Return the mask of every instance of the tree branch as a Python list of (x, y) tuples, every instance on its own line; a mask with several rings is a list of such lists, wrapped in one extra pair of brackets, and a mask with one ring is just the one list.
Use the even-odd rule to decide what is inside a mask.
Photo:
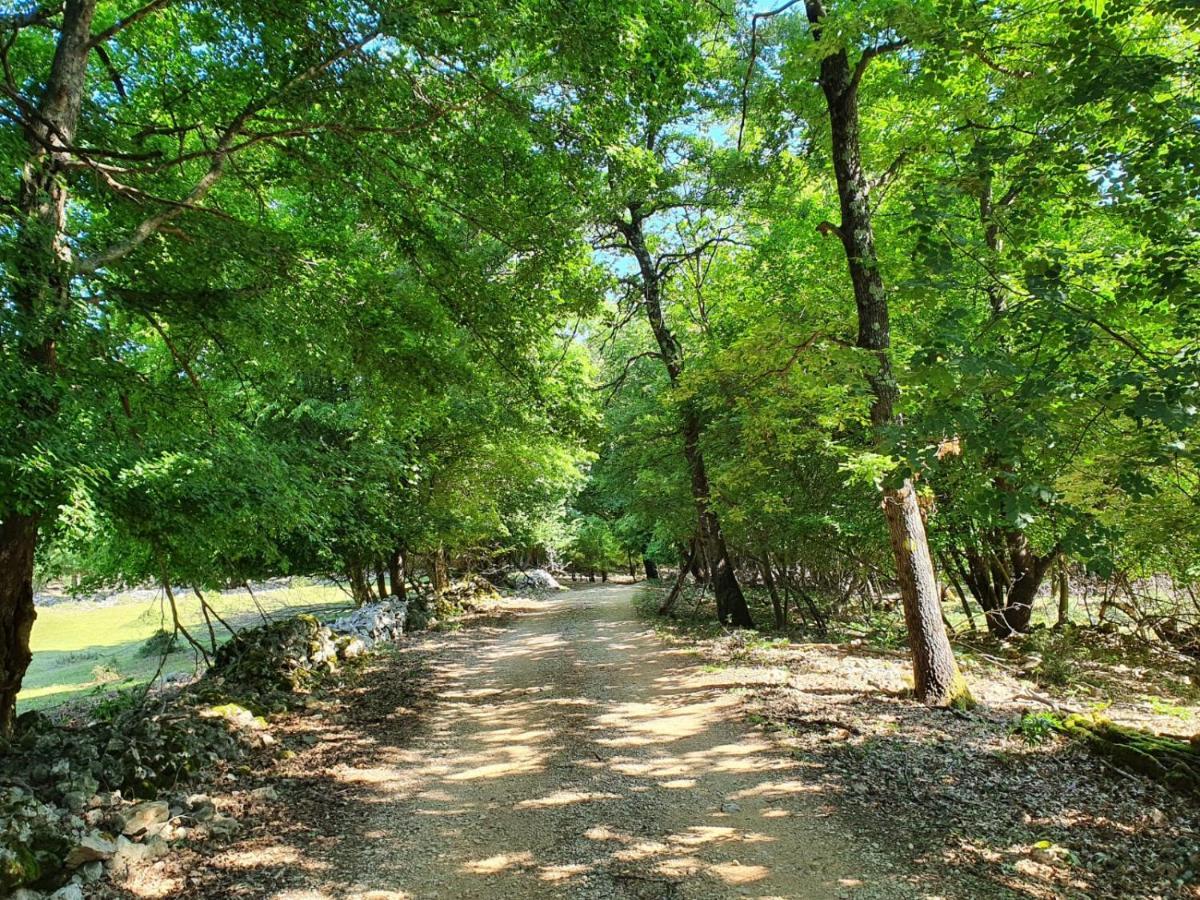
[(96, 48), (130, 26), (171, 4), (174, 0), (150, 0), (152, 1), (123, 19), (119, 20), (107, 29), (97, 34), (90, 39), (88, 45), (89, 49)]
[(848, 89), (852, 93), (856, 91), (867, 68), (871, 61), (882, 54), (897, 51), (909, 45), (910, 41), (906, 39), (896, 39), (864, 50), (853, 71)]
[(257, 141), (252, 139), (243, 143), (242, 147), (235, 146), (238, 137), (252, 116), (299, 85), (321, 74), (340, 60), (355, 52), (377, 36), (380, 31), (374, 30), (361, 38), (340, 48), (336, 53), (298, 73), (273, 93), (247, 105), (225, 129), (213, 152), (210, 166), (183, 200), (143, 220), (129, 237), (112, 245), (96, 256), (78, 261), (74, 269), (81, 274), (92, 274), (104, 266), (123, 258), (142, 244), (165, 224), (188, 208), (197, 206), (207, 195), (223, 174), (229, 155), (233, 152)]
[(781, 14), (798, 4), (802, 0), (790, 0), (774, 10), (754, 14), (751, 19), (751, 37), (746, 74), (743, 79), (741, 90), (740, 117), (737, 141), (737, 151), (742, 151), (744, 131), (749, 100), (748, 96), (750, 80), (756, 63), (758, 46), (757, 41), (757, 25), (760, 20), (770, 18)]
[(24, 12), (15, 12), (0, 14), (0, 29), (17, 31), (23, 28), (44, 24), (61, 9), (61, 3), (56, 7), (47, 7), (37, 6)]

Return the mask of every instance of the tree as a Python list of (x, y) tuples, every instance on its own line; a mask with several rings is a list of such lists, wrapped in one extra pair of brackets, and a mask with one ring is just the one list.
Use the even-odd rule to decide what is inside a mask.
[[(872, 391), (871, 423), (878, 433), (897, 424), (895, 405), (898, 390), (890, 353), (890, 327), (888, 301), (876, 254), (868, 181), (863, 166), (859, 140), (858, 90), (869, 62), (881, 53), (900, 49), (905, 41), (878, 42), (862, 52), (853, 68), (845, 46), (821, 47), (819, 82), (827, 104), (832, 146), (832, 157), (840, 203), (841, 223), (826, 229), (839, 237), (844, 249), (858, 314), (857, 346), (873, 357), (866, 375)], [(940, 596), (924, 520), (913, 481), (910, 475), (893, 486), (887, 485), (881, 490), (882, 506), (890, 535), (913, 660), (915, 692), (918, 698), (931, 705), (954, 705), (971, 702), (969, 691), (958, 669), (942, 619)], [(825, 5), (819, 0), (806, 0), (805, 8), (816, 44), (828, 39)]]

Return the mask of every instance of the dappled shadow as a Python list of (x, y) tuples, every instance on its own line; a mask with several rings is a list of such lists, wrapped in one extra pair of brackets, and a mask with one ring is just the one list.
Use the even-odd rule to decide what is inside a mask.
[(928, 710), (896, 690), (861, 688), (851, 681), (831, 685), (829, 675), (844, 665), (845, 654), (795, 663), (789, 679), (759, 686), (755, 700), (766, 725), (806, 765), (808, 786), (836, 799), (844, 814), (862, 823), (864, 839), (908, 848), (913, 866), (943, 868), (969, 897), (999, 892), (1026, 897), (1139, 897), (1200, 896), (1194, 874), (1200, 867), (1200, 808), (1192, 797), (1180, 796), (1152, 781), (1118, 770), (1079, 745), (1057, 740), (1052, 734), (1034, 745), (1013, 731), (1018, 707), (1008, 703), (982, 704), (969, 714)]
[[(875, 888), (877, 896), (909, 896), (910, 880), (888, 872), (886, 850), (857, 847), (831, 816), (822, 792), (830, 789), (764, 735), (745, 729), (737, 685), (728, 672), (707, 671), (688, 651), (665, 650), (654, 634), (632, 620), (628, 589), (597, 586), (547, 601), (509, 630), (483, 627), (405, 647), (349, 690), (287, 723), (285, 743), (301, 751), (268, 779), (282, 791), (281, 803), (255, 815), (249, 835), (182, 870), (129, 886), (134, 895), (209, 896), (225, 893), (284, 898), (565, 896), (642, 897), (710, 896), (827, 897), (855, 887)], [(427, 693), (411, 665), (431, 654)]]

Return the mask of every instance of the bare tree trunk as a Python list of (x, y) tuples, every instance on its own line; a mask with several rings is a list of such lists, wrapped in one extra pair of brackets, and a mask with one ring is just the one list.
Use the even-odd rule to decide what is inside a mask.
[(766, 586), (772, 602), (776, 628), (782, 630), (787, 627), (787, 621), (786, 604), (782, 602), (781, 598), (778, 592), (771, 566), (769, 554), (764, 551), (760, 564), (760, 569)]
[[(845, 46), (838, 46), (821, 57), (819, 78), (829, 114), (834, 168), (840, 203), (841, 225), (822, 227), (837, 234), (842, 242), (851, 279), (858, 317), (857, 346), (874, 356), (874, 369), (867, 374), (872, 393), (871, 422), (880, 440), (884, 429), (898, 422), (894, 407), (898, 390), (891, 366), (889, 308), (875, 247), (868, 181), (861, 162), (857, 95), (859, 82), (871, 56), (865, 53), (852, 69)], [(914, 668), (916, 698), (931, 705), (970, 704), (972, 697), (957, 667), (941, 614), (940, 599), (924, 523), (912, 482), (906, 478), (899, 487), (884, 488), (882, 504), (894, 554)], [(825, 12), (823, 0), (806, 0), (806, 10), (815, 42), (822, 43)]]
[(1069, 623), (1070, 613), (1069, 567), (1065, 554), (1060, 553), (1058, 557), (1057, 586), (1057, 615), (1056, 628), (1063, 628)]
[(689, 555), (680, 567), (678, 574), (671, 590), (658, 609), (658, 615), (668, 615), (681, 594), (683, 585), (689, 572), (696, 553), (694, 543)]
[(37, 518), (29, 516), (13, 516), (0, 523), (0, 655), (0, 725), (0, 730), (5, 736), (11, 733), (17, 696), (26, 670), (31, 661), (30, 634), (37, 615), (33, 598), (33, 570), (37, 533)]
[(643, 565), (647, 580), (656, 580), (660, 577), (657, 565), (654, 561), (648, 558), (643, 558)]
[(350, 585), (352, 596), (356, 606), (362, 606), (371, 601), (371, 594), (365, 569), (356, 563), (351, 563), (347, 571), (347, 578)]
[(380, 601), (388, 595), (386, 575), (384, 567), (381, 565), (376, 570), (376, 584), (378, 594)]
[(432, 557), (431, 585), (435, 593), (440, 593), (446, 590), (449, 585), (448, 563), (446, 551), (443, 547), (438, 547)]
[[(698, 534), (714, 588), (719, 618), (725, 624), (753, 628), (754, 624), (731, 561), (718, 517), (711, 507), (711, 491), (700, 445), (702, 430), (701, 422), (693, 403), (685, 400), (681, 413), (684, 448), (698, 520)], [(637, 261), (642, 280), (643, 304), (663, 362), (672, 385), (676, 385), (683, 371), (683, 353), (681, 344), (666, 322), (663, 311), (661, 273), (646, 244), (642, 226), (645, 218), (638, 204), (629, 204), (630, 221), (619, 220), (615, 225), (620, 230)]]
[(972, 634), (978, 631), (969, 602), (960, 582), (952, 566), (948, 563), (945, 554), (941, 558), (944, 572), (949, 578), (953, 588), (959, 597), (960, 603)]
[(404, 557), (400, 548), (396, 548), (391, 554), (388, 561), (389, 578), (392, 595), (401, 600), (406, 600), (406, 593), (404, 573)]
[[(26, 130), (28, 155), (22, 169), (16, 205), (15, 252), (9, 265), (9, 292), (17, 317), (16, 339), (32, 388), (16, 398), (25, 424), (24, 435), (29, 447), (35, 446), (57, 417), (59, 406), (56, 394), (57, 340), (70, 309), (71, 253), (65, 235), (67, 191), (63, 165), (77, 130), (85, 84), (91, 25), (97, 0), (66, 0), (62, 7), (62, 23), (51, 68), (36, 116)], [(53, 498), (38, 498), (31, 509), (0, 508), (0, 734), (11, 734), (17, 696), (31, 657), (29, 640), (36, 613), (33, 604), (33, 573), (39, 526), (53, 505)]]
[(183, 625), (178, 614), (177, 603), (169, 579), (164, 572), (162, 579), (163, 590), (168, 600), (172, 616), (173, 629), (175, 633), (182, 634), (187, 641), (204, 659), (206, 666), (210, 664), (210, 659), (206, 650), (190, 633)]

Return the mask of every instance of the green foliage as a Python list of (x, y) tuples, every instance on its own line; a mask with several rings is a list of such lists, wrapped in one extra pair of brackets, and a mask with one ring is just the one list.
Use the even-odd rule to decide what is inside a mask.
[(163, 657), (179, 648), (179, 635), (161, 628), (144, 641), (137, 651), (140, 656), (147, 657)]
[(1012, 727), (1012, 733), (1018, 736), (1026, 743), (1032, 746), (1037, 746), (1043, 744), (1060, 731), (1060, 720), (1055, 714), (1047, 712), (1027, 712), (1022, 715)]

